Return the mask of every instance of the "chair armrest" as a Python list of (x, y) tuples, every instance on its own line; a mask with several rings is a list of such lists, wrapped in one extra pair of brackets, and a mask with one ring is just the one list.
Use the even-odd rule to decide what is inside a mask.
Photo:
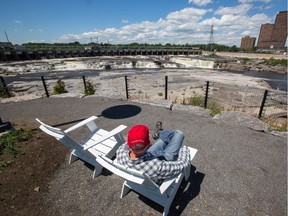
[(190, 154), (190, 161), (192, 161), (196, 154), (198, 150), (194, 148), (187, 146), (189, 150)]
[(95, 140), (94, 141), (94, 142), (88, 145), (83, 145), (83, 149), (84, 151), (104, 141), (110, 138), (111, 137), (116, 135), (123, 131), (123, 130), (127, 128), (127, 126), (123, 125), (121, 125), (119, 126), (106, 134), (100, 138)]
[(68, 133), (87, 124), (92, 121), (93, 121), (99, 117), (93, 116), (92, 116), (80, 122), (69, 128), (64, 131), (66, 133)]
[(166, 190), (176, 181), (176, 182), (180, 180), (183, 175), (183, 172), (179, 173), (178, 175), (165, 179), (159, 188), (160, 192), (162, 195), (165, 194)]

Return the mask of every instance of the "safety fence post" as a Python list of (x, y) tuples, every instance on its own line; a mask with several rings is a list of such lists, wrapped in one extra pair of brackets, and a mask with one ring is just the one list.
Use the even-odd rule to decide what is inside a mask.
[(47, 97), (49, 97), (49, 95), (45, 81), (44, 77), (42, 75), (41, 78), (44, 88), (45, 92)]
[(260, 119), (262, 115), (265, 104), (267, 98), (268, 92), (268, 90), (265, 90), (262, 101), (259, 112), (258, 117)]
[(125, 83), (126, 97), (127, 101), (129, 99), (129, 95), (128, 84), (128, 79), (126, 75), (125, 78)]
[(168, 76), (165, 76), (165, 100), (167, 100), (168, 96)]
[(85, 93), (87, 88), (86, 83), (85, 76), (82, 76), (84, 85), (84, 91)]
[(204, 104), (205, 110), (207, 107), (208, 97), (209, 87), (209, 83), (211, 82), (207, 81), (206, 84), (206, 88), (205, 99)]

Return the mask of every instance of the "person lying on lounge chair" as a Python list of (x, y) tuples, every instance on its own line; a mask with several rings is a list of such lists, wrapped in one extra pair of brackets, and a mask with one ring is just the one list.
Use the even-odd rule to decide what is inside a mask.
[(149, 128), (145, 125), (134, 125), (128, 132), (127, 143), (122, 144), (116, 152), (116, 159), (118, 163), (127, 167), (142, 171), (150, 177), (155, 183), (160, 184), (165, 179), (181, 173), (184, 168), (190, 164), (190, 156), (188, 148), (186, 146), (182, 146), (184, 138), (184, 134), (178, 130), (163, 130), (161, 121), (156, 123), (155, 130), (152, 135), (153, 139), (158, 139), (152, 146), (149, 137)]

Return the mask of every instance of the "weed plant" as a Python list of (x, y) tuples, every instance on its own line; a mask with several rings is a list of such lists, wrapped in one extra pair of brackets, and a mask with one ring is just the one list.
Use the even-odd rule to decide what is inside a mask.
[(92, 83), (92, 82), (88, 80), (86, 83), (85, 89), (85, 93), (86, 97), (88, 95), (93, 95), (96, 91), (95, 87)]
[(211, 110), (210, 113), (210, 114), (213, 118), (214, 116), (221, 113), (221, 109), (213, 102), (214, 103), (209, 103), (207, 107), (207, 108)]
[(51, 94), (55, 94), (53, 95), (58, 94), (67, 93), (68, 92), (65, 88), (65, 83), (60, 79), (59, 79), (56, 84), (53, 88), (53, 93)]

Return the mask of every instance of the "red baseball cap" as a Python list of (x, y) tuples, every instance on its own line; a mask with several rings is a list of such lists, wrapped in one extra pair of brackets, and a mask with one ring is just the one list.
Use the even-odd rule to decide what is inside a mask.
[(145, 125), (135, 125), (129, 130), (128, 135), (128, 140), (127, 142), (128, 146), (133, 152), (138, 153), (142, 153), (149, 144), (150, 146), (149, 132), (149, 128)]

